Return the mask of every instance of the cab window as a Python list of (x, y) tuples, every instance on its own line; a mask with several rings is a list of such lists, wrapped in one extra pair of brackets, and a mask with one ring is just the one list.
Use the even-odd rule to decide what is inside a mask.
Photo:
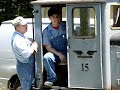
[(78, 8), (74, 8), (73, 11), (73, 37), (76, 38), (94, 38), (95, 34), (95, 12), (94, 8), (90, 7), (76, 7)]
[(119, 29), (120, 31), (120, 5), (111, 5), (110, 10), (110, 25), (112, 29), (112, 30)]

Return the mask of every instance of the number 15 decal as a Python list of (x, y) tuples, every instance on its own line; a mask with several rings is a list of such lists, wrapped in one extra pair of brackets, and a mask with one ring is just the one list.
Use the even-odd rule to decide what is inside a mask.
[(86, 64), (82, 63), (82, 71), (87, 71), (85, 72), (89, 71), (88, 63), (84, 63)]

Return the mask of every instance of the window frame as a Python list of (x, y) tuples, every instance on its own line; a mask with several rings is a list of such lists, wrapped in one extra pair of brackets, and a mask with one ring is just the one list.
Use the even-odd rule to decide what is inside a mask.
[[(94, 7), (74, 7), (72, 10), (72, 34), (73, 38), (78, 39), (90, 39), (95, 38), (96, 34), (96, 11)], [(75, 36), (75, 32), (74, 34), (75, 30), (75, 29), (77, 26), (75, 28), (74, 24), (75, 26), (74, 17), (74, 9), (77, 9), (75, 8), (81, 9), (79, 8), (84, 8), (93, 9), (94, 11), (94, 26), (93, 24), (94, 28), (94, 33), (93, 31), (94, 35), (90, 36)], [(91, 26), (91, 24), (89, 29), (90, 31)], [(91, 17), (90, 16), (90, 18), (91, 18)], [(80, 24), (80, 23), (79, 22), (79, 24)]]

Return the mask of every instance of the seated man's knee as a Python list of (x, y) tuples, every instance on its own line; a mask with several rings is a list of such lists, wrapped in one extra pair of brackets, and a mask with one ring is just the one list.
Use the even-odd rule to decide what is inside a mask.
[(43, 58), (43, 62), (46, 61), (51, 60), (55, 60), (54, 54), (50, 52), (49, 52), (45, 54)]

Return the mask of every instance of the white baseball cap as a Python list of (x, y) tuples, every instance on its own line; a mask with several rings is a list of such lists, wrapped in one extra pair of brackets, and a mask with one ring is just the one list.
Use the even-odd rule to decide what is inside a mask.
[(12, 25), (15, 27), (19, 25), (26, 25), (27, 23), (23, 17), (21, 16), (16, 17), (12, 22)]

